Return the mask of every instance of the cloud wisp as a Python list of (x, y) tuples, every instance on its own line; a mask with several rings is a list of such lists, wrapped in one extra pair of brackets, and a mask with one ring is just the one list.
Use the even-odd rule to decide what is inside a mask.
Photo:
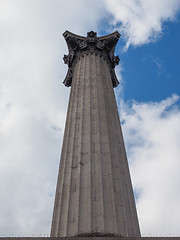
[(141, 45), (146, 44), (152, 41), (156, 41), (161, 35), (163, 32), (163, 23), (166, 21), (172, 21), (176, 19), (176, 16), (180, 9), (180, 0), (153, 0), (149, 1), (139, 0), (105, 0), (107, 9), (112, 15), (112, 27), (118, 30), (122, 33), (123, 37), (126, 41), (126, 45), (125, 50), (127, 50), (130, 45), (137, 46)]
[(130, 163), (133, 182), (137, 198), (137, 205), (142, 232), (143, 235), (150, 236), (165, 236), (180, 235), (179, 225), (180, 219), (179, 215), (180, 207), (180, 193), (179, 189), (180, 179), (179, 175), (180, 169), (180, 164), (179, 160), (180, 152), (180, 109), (178, 105), (179, 96), (173, 95), (174, 96), (160, 102), (141, 103), (133, 102), (131, 107), (126, 104), (121, 104), (120, 111), (121, 115), (121, 119), (124, 123), (123, 128), (124, 135), (127, 148), (128, 158)]

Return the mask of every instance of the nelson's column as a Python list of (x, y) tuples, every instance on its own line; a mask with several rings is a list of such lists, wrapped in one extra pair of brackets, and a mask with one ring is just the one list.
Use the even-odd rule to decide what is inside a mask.
[(96, 33), (92, 31), (87, 33), (87, 37), (79, 36), (67, 31), (63, 34), (68, 46), (69, 54), (64, 56), (64, 61), (68, 66), (68, 72), (64, 82), (65, 86), (71, 86), (71, 90), (63, 142), (55, 200), (51, 232), (51, 237), (92, 236), (111, 236), (134, 237), (140, 237), (140, 232), (133, 193), (125, 149), (116, 103), (113, 88), (119, 84), (114, 71), (115, 66), (119, 63), (119, 57), (114, 55), (115, 46), (121, 34), (117, 32), (101, 37), (97, 37)]

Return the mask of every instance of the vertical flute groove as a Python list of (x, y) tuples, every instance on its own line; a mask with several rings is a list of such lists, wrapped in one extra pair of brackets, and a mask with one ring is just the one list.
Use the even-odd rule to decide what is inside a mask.
[[(69, 153), (67, 149), (67, 152), (68, 156), (66, 160), (65, 175), (64, 181), (64, 185), (62, 195), (64, 194), (64, 196), (62, 196), (62, 200), (64, 204), (63, 203), (62, 212), (64, 209), (64, 211), (60, 218), (60, 223), (58, 235), (62, 234), (62, 236), (66, 236), (67, 235), (68, 225), (68, 217), (70, 208), (69, 207), (70, 198), (71, 184), (72, 165), (73, 157), (74, 142), (75, 130), (76, 125), (75, 122), (77, 114), (77, 107), (78, 99), (77, 97), (78, 93), (77, 91), (73, 91), (75, 92), (75, 98), (73, 102), (74, 108), (73, 114), (71, 120), (72, 120), (71, 125), (71, 131), (69, 135), (69, 143), (68, 148), (69, 146)], [(74, 87), (76, 86), (72, 86), (72, 88)]]
[(97, 77), (97, 82), (98, 88), (94, 88), (98, 90), (96, 90), (97, 108), (98, 113), (97, 116), (98, 120), (96, 121), (97, 129), (98, 143), (99, 147), (98, 152), (99, 168), (100, 174), (99, 172), (100, 178), (99, 176), (100, 193), (100, 199), (101, 215), (100, 214), (101, 227), (102, 231), (105, 231), (104, 226), (104, 213), (103, 190), (102, 183), (103, 185), (102, 174), (102, 158), (100, 152), (101, 150), (100, 145), (101, 147), (100, 140), (100, 129), (99, 127), (100, 123), (99, 110), (100, 112), (99, 97), (97, 97), (102, 95), (98, 93), (101, 89), (101, 81), (98, 80), (101, 79), (100, 69), (100, 61), (99, 57), (95, 56), (95, 60), (96, 59), (94, 67), (97, 65), (99, 67), (94, 69), (96, 69), (95, 73)]
[[(78, 205), (79, 199), (79, 193), (78, 195), (79, 189), (79, 182), (80, 166), (77, 161), (80, 161), (80, 146), (81, 140), (80, 129), (80, 125), (79, 112), (81, 112), (81, 103), (80, 101), (81, 89), (79, 89), (79, 85), (81, 81), (83, 69), (82, 68), (83, 64), (79, 64), (77, 68), (76, 67), (74, 71), (77, 73), (77, 76), (73, 84), (74, 91), (76, 90), (78, 94), (77, 95), (77, 99), (75, 111), (76, 111), (75, 119), (74, 119), (76, 124), (75, 125), (73, 141), (72, 161), (71, 168), (71, 177), (70, 188), (69, 207), (68, 218), (67, 231), (67, 235), (71, 235), (75, 233), (74, 232), (78, 234), (78, 227), (77, 222), (78, 224), (79, 207), (79, 203)], [(72, 229), (74, 229), (73, 233)]]
[[(118, 194), (121, 200), (121, 201), (116, 200), (116, 198), (117, 192), (116, 194), (117, 188), (115, 178), (115, 174), (114, 169), (116, 169), (116, 172), (119, 168), (119, 158), (117, 154), (117, 148), (118, 148), (117, 144), (117, 140), (116, 133), (117, 129), (115, 129), (116, 124), (116, 120), (114, 116), (116, 112), (112, 111), (107, 114), (109, 124), (108, 125), (109, 129), (109, 133), (111, 140), (109, 143), (111, 152), (110, 151), (111, 157), (111, 164), (112, 174), (113, 188), (114, 204), (115, 218), (116, 224), (116, 228), (117, 234), (120, 234), (125, 235), (126, 233), (126, 228), (124, 222), (126, 221), (125, 218), (124, 211), (121, 212), (121, 219), (122, 219), (121, 223), (119, 223), (118, 219), (118, 215), (117, 202), (120, 206), (120, 203), (122, 203), (122, 193), (120, 194)], [(114, 108), (114, 106), (116, 107), (114, 99), (114, 93), (111, 87), (110, 86), (108, 87), (107, 96), (107, 101), (108, 109)], [(110, 77), (108, 71), (106, 70), (105, 74), (106, 78)], [(111, 84), (108, 80), (107, 83), (106, 81), (107, 85), (110, 85)], [(117, 225), (119, 225), (119, 228), (117, 228)], [(118, 121), (120, 120), (118, 119), (117, 119)], [(120, 183), (120, 178), (119, 181)]]
[(60, 224), (59, 225), (60, 220), (60, 216), (62, 208), (61, 207), (62, 201), (62, 197), (63, 191), (62, 191), (64, 180), (64, 170), (66, 165), (66, 161), (67, 151), (69, 144), (69, 134), (72, 124), (70, 124), (72, 119), (72, 112), (73, 114), (72, 107), (74, 102), (74, 98), (75, 92), (71, 90), (70, 97), (68, 108), (66, 124), (64, 134), (64, 138), (62, 148), (61, 159), (60, 163), (58, 179), (57, 184), (56, 192), (55, 205), (54, 209), (52, 225), (51, 232), (51, 236), (58, 236), (58, 231)]
[(106, 201), (106, 207), (108, 211), (107, 210), (106, 217), (106, 225), (107, 231), (113, 231), (116, 235), (116, 224), (114, 220), (115, 211), (114, 206), (114, 202), (113, 183), (112, 178), (111, 159), (111, 155), (110, 144), (111, 138), (110, 140), (109, 124), (111, 124), (108, 120), (109, 110), (108, 105), (106, 100), (107, 96), (108, 89), (107, 80), (108, 80), (106, 75), (107, 67), (106, 63), (102, 57), (101, 62), (101, 68), (103, 79), (103, 83), (101, 83), (105, 86), (101, 89), (103, 90), (104, 110), (105, 124), (106, 131), (107, 137), (106, 135), (107, 140), (108, 156), (108, 160), (105, 168), (104, 169), (104, 174), (107, 178), (108, 179), (109, 189), (107, 193), (107, 188), (105, 192), (106, 194), (104, 198)]

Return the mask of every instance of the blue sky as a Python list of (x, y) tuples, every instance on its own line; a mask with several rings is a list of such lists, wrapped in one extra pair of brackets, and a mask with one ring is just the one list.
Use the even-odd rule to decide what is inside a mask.
[(123, 131), (133, 184), (137, 197), (136, 202), (142, 236), (180, 236), (180, 193), (179, 189), (180, 181), (180, 136), (180, 111), (179, 107), (180, 85), (179, 55), (180, 25), (180, 0), (66, 0), (0, 0), (0, 29), (1, 33), (0, 48), (1, 53), (0, 58), (0, 194), (0, 236), (32, 236), (49, 235), (51, 222), (59, 160), (70, 90), (62, 84), (68, 68), (63, 62), (63, 55), (68, 53), (67, 46), (61, 34), (66, 30), (85, 36), (88, 31), (93, 30), (97, 32), (99, 36), (118, 30), (122, 36), (116, 48), (116, 54), (120, 56), (120, 64), (115, 68), (120, 84), (115, 90)]
[[(180, 31), (177, 30), (180, 29), (180, 20), (178, 15), (176, 22), (165, 22), (163, 25), (163, 32), (161, 36), (154, 42), (143, 45), (139, 47), (131, 47), (125, 52), (121, 52), (121, 62), (124, 69), (122, 73), (124, 81), (124, 96), (125, 100), (133, 99), (137, 101), (159, 101), (169, 96), (174, 93), (180, 95), (180, 83), (179, 79), (180, 73), (179, 62), (180, 50), (179, 46), (180, 36)], [(121, 42), (120, 40), (117, 50), (118, 54), (121, 50)]]

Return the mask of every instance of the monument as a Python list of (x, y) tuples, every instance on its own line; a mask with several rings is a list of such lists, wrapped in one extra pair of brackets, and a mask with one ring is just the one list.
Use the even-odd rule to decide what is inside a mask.
[(96, 33), (92, 31), (88, 32), (86, 37), (79, 36), (67, 31), (63, 34), (68, 46), (69, 54), (64, 56), (64, 61), (68, 66), (68, 71), (64, 83), (67, 87), (71, 86), (71, 90), (63, 142), (59, 173), (57, 184), (51, 232), (51, 237), (93, 236), (139, 237), (140, 233), (132, 187), (127, 160), (121, 128), (113, 89), (119, 84), (114, 71), (115, 66), (119, 63), (119, 57), (114, 55), (114, 50), (120, 36), (118, 32), (98, 38)]
[(115, 97), (113, 89), (119, 84), (114, 71), (115, 66), (119, 63), (119, 57), (114, 55), (114, 50), (120, 36), (119, 32), (115, 32), (106, 36), (98, 37), (96, 33), (92, 31), (88, 32), (86, 37), (79, 36), (67, 31), (63, 34), (68, 46), (69, 54), (64, 56), (64, 62), (69, 65), (67, 75), (64, 81), (65, 86), (71, 86), (71, 90), (63, 142), (57, 186), (55, 200), (50, 237), (0, 237), (0, 240), (59, 240), (76, 238), (78, 240), (86, 240), (88, 236), (92, 240), (109, 240), (109, 238), (116, 240), (180, 240), (180, 237), (141, 237), (128, 165)]

